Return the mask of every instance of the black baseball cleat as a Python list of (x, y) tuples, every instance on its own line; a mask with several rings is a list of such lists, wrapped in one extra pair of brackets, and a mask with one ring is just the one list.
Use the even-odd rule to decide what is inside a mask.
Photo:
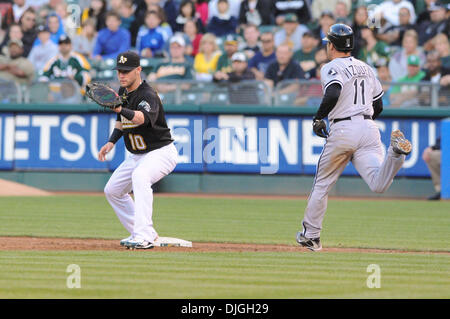
[(427, 198), (429, 200), (440, 200), (441, 198), (441, 193), (439, 192), (434, 195)]
[(297, 232), (296, 240), (298, 244), (311, 250), (312, 251), (319, 251), (323, 248), (322, 247), (320, 240), (320, 237), (314, 238), (307, 238), (301, 231)]

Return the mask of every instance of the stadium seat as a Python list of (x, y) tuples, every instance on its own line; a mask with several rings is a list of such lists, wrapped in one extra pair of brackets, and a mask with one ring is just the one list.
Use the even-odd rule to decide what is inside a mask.
[(271, 33), (275, 33), (280, 28), (276, 25), (260, 25), (258, 28), (260, 33), (270, 32)]
[(285, 93), (283, 94), (279, 94), (276, 99), (276, 106), (286, 106), (293, 105), (296, 97), (296, 95), (295, 93), (291, 93), (289, 94)]
[(169, 61), (165, 58), (141, 58), (140, 62), (144, 73), (148, 75), (156, 70), (160, 64)]
[(0, 22), (8, 10), (12, 7), (12, 4), (11, 3), (1, 2), (0, 5)]
[(175, 104), (176, 101), (175, 96), (175, 92), (167, 92), (165, 93), (158, 93), (159, 96), (163, 105), (166, 104)]
[(65, 80), (53, 80), (50, 82), (36, 82), (31, 85), (27, 87), (24, 93), (25, 98), (24, 99), (26, 103), (52, 103), (73, 104), (82, 103), (83, 98), (80, 92), (80, 87), (75, 81)]
[(185, 103), (190, 104), (199, 105), (205, 102), (205, 99), (207, 99), (208, 92), (201, 90), (188, 90), (190, 91), (182, 92), (181, 97), (181, 103)]
[(229, 97), (229, 92), (227, 87), (223, 87), (225, 88), (216, 88), (211, 91), (210, 103), (212, 104), (221, 105), (226, 105), (230, 104)]
[(112, 70), (105, 70), (97, 72), (96, 73), (93, 81), (100, 81), (113, 80), (115, 76), (114, 75), (114, 71)]

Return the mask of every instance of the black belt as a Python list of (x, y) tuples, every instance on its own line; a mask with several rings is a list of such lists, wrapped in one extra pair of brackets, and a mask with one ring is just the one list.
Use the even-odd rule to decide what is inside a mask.
[[(347, 118), (341, 118), (335, 119), (334, 118), (333, 123), (335, 123), (346, 120), (351, 120), (351, 117), (345, 117)], [(364, 119), (371, 119), (373, 118), (369, 115), (363, 115)]]

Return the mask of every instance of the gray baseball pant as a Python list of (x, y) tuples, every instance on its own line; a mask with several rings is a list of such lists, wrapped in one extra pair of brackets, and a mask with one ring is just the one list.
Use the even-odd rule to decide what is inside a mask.
[(405, 155), (401, 155), (394, 152), (390, 145), (386, 156), (383, 160), (383, 149), (378, 128), (373, 120), (366, 120), (361, 116), (355, 116), (351, 119), (331, 124), (329, 135), (318, 162), (314, 183), (310, 194), (302, 223), (307, 238), (319, 238), (326, 209), (329, 192), (350, 160), (358, 172), (373, 192), (382, 193), (386, 191), (392, 183), (395, 176), (402, 166), (405, 160)]

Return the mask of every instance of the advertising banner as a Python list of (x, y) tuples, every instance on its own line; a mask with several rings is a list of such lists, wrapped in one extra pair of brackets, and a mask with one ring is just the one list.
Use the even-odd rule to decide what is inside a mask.
[[(313, 134), (311, 117), (272, 115), (233, 115), (167, 114), (167, 121), (180, 156), (175, 172), (195, 172), (265, 174), (314, 174), (325, 140)], [(97, 114), (85, 113), (73, 114), (30, 113), (0, 113), (0, 170), (80, 170), (113, 171), (127, 155), (122, 139), (118, 142), (112, 152), (108, 154), (106, 163), (97, 160), (98, 151), (107, 141), (115, 125), (116, 117), (113, 113)], [(399, 119), (382, 118), (377, 121), (385, 151), (390, 141), (390, 131), (400, 128), (413, 145), (413, 151), (406, 159), (405, 163), (398, 175), (404, 176), (429, 176), (429, 172), (421, 157), (423, 150), (434, 143), (440, 132), (440, 121), (436, 119)], [(344, 171), (343, 175), (354, 175), (358, 173), (350, 163)]]

